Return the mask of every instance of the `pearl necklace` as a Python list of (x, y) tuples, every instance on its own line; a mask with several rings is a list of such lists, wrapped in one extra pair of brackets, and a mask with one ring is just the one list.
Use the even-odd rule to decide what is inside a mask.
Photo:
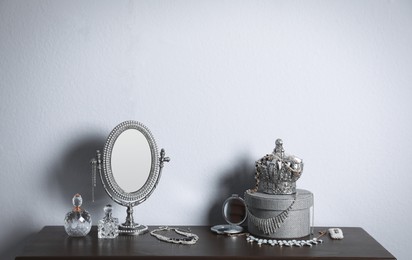
[(314, 245), (320, 244), (324, 242), (322, 241), (324, 240), (315, 238), (308, 240), (280, 240), (268, 239), (258, 238), (251, 235), (250, 235), (246, 238), (247, 242), (253, 243), (255, 242), (260, 246), (263, 244), (274, 246), (276, 245), (282, 247), (282, 246), (286, 246), (290, 247), (295, 246), (299, 247), (306, 246), (312, 247)]
[[(195, 234), (188, 232), (177, 229), (179, 228), (160, 227), (159, 228), (154, 230), (149, 233), (153, 236), (154, 236), (161, 241), (178, 244), (183, 244), (190, 245), (194, 244), (198, 241), (199, 237)], [(164, 235), (158, 234), (159, 231), (173, 231), (178, 234), (184, 236), (184, 238), (178, 238), (168, 237)]]
[(290, 247), (295, 246), (299, 247), (306, 246), (312, 247), (313, 245), (322, 244), (323, 240), (319, 238), (328, 233), (326, 232), (328, 231), (320, 231), (318, 236), (309, 240), (278, 240), (268, 239), (258, 238), (251, 235), (247, 235), (246, 239), (248, 243), (252, 243), (256, 242), (260, 247), (263, 244), (267, 244), (273, 246), (277, 245), (281, 247), (286, 246)]

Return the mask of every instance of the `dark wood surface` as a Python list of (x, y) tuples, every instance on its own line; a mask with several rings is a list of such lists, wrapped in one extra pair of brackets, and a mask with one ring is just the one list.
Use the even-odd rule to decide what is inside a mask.
[[(171, 258), (180, 259), (184, 258), (191, 259), (291, 259), (397, 259), (361, 228), (353, 227), (342, 228), (345, 238), (341, 240), (332, 240), (326, 235), (322, 237), (325, 243), (309, 247), (283, 247), (253, 244), (246, 242), (245, 236), (237, 237), (230, 237), (213, 234), (208, 226), (181, 226), (181, 228), (189, 228), (201, 238), (195, 245), (184, 245), (172, 244), (160, 241), (148, 233), (140, 236), (120, 236), (115, 239), (97, 239), (97, 228), (93, 227), (89, 235), (83, 238), (72, 238), (67, 236), (62, 226), (46, 226), (37, 234), (31, 240), (24, 248), (23, 252), (15, 259), (67, 259), (71, 258), (82, 259), (91, 258), (114, 259), (162, 259)], [(324, 230), (327, 228), (316, 228), (315, 231)], [(149, 227), (150, 231), (155, 227)]]

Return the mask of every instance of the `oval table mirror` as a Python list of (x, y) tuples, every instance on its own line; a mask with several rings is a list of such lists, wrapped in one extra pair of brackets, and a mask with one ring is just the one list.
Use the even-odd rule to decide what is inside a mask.
[(140, 235), (148, 230), (147, 226), (135, 223), (133, 216), (133, 207), (145, 201), (153, 192), (159, 180), (164, 163), (170, 160), (166, 155), (163, 148), (159, 155), (154, 138), (148, 128), (139, 122), (135, 121), (125, 121), (114, 128), (111, 132), (105, 144), (103, 151), (103, 157), (98, 149), (96, 157), (91, 162), (94, 167), (94, 172), (98, 171), (104, 188), (108, 195), (117, 203), (126, 207), (127, 211), (126, 221), (119, 225), (119, 233), (125, 235)]
[(235, 234), (239, 233), (243, 231), (243, 226), (239, 226), (246, 220), (247, 216), (246, 206), (244, 200), (236, 194), (232, 194), (232, 196), (225, 200), (222, 207), (222, 213), (225, 220), (228, 224), (217, 225), (210, 228), (212, 231), (219, 234)]

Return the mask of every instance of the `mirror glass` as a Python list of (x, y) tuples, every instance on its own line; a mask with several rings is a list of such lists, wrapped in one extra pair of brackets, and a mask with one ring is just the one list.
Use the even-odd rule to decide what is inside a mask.
[(114, 143), (111, 158), (111, 165), (114, 179), (120, 188), (127, 192), (134, 192), (140, 189), (146, 182), (151, 171), (151, 166), (152, 162), (150, 146), (145, 136), (139, 131), (135, 129), (128, 129), (120, 134)]
[(223, 214), (227, 222), (231, 224), (238, 225), (242, 223), (245, 220), (246, 216), (246, 210), (244, 202), (238, 197), (236, 198), (231, 198), (228, 200), (226, 202), (223, 206)]

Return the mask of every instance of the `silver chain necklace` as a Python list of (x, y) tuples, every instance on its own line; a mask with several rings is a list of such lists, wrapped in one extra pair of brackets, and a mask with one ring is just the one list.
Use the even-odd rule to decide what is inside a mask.
[[(199, 237), (195, 234), (188, 231), (179, 230), (178, 228), (160, 227), (159, 228), (154, 230), (149, 233), (153, 236), (154, 236), (161, 241), (178, 244), (183, 244), (190, 245), (194, 244), (198, 241)], [(173, 231), (178, 234), (185, 237), (177, 238), (164, 236), (166, 235), (157, 233), (163, 231)]]
[(250, 222), (261, 231), (265, 234), (272, 234), (276, 232), (286, 220), (296, 201), (297, 197), (297, 191), (295, 194), (292, 202), (288, 208), (284, 210), (276, 216), (269, 218), (264, 219), (262, 218), (257, 217), (251, 212), (250, 211), (248, 207), (246, 207)]

